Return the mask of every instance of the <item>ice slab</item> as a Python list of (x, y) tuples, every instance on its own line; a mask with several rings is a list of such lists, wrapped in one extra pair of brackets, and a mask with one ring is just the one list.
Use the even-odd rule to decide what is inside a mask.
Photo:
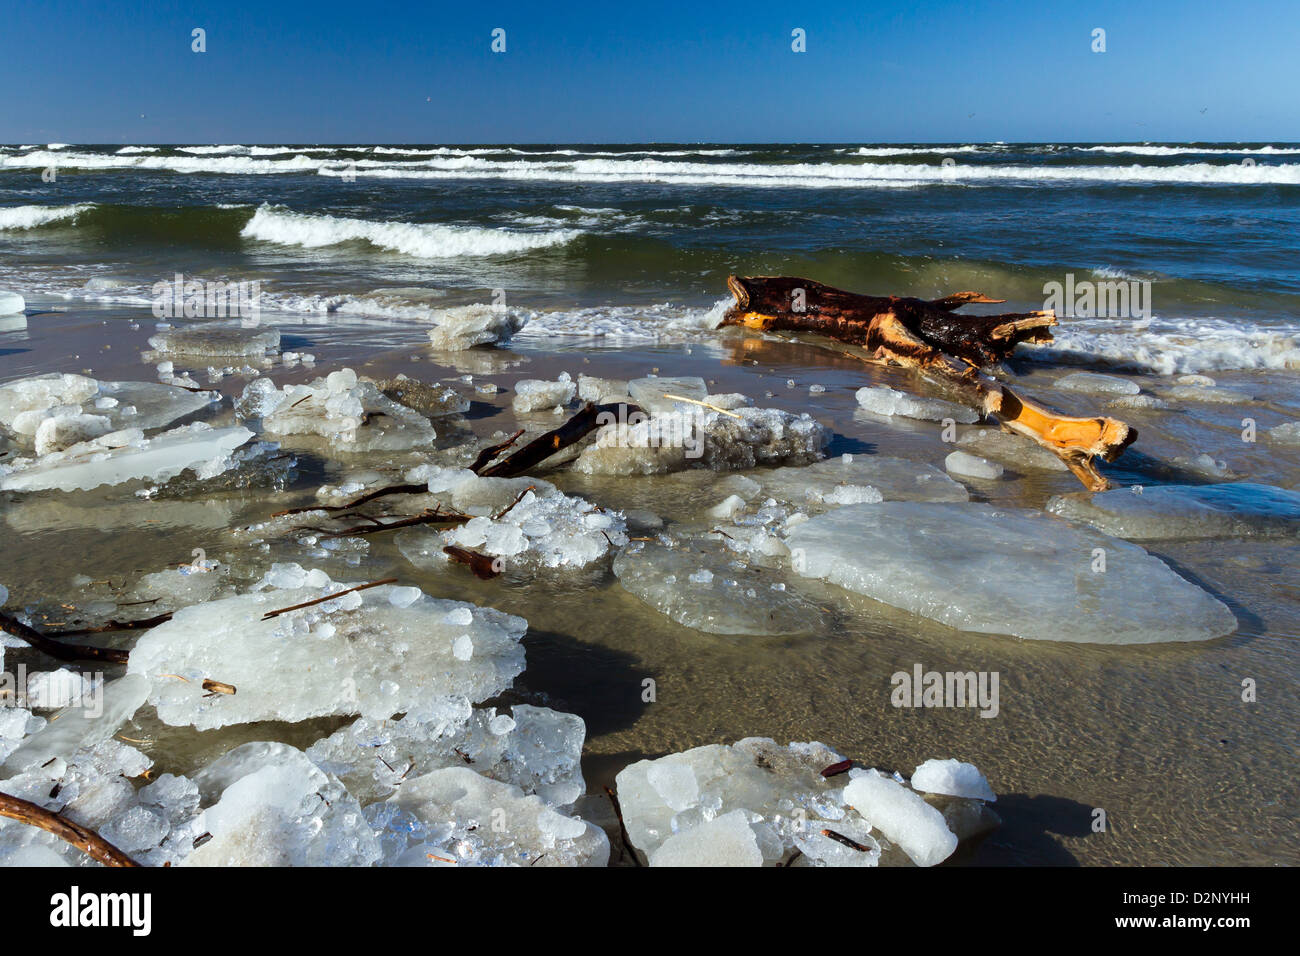
[(0, 315), (8, 315), (20, 313), (24, 311), (26, 304), (24, 298), (18, 293), (7, 291), (0, 291)]
[(947, 471), (953, 474), (974, 478), (989, 480), (996, 479), (1002, 476), (1004, 472), (1003, 466), (974, 455), (959, 451), (954, 451), (945, 458), (945, 467)]
[(949, 829), (942, 813), (917, 794), (891, 778), (870, 770), (853, 776), (843, 792), (845, 802), (875, 826), (891, 841), (901, 847), (911, 860), (919, 866), (926, 867), (938, 864), (952, 854), (958, 843), (958, 837)]
[(977, 429), (962, 435), (958, 440), (961, 450), (999, 461), (1019, 470), (1034, 470), (1068, 472), (1068, 468), (1060, 458), (1027, 437), (994, 429)]
[(1046, 510), (1071, 520), (1085, 522), (1108, 534), (1123, 538), (1156, 539), (1270, 536), (1300, 536), (1300, 493), (1269, 485), (1243, 482), (1203, 485), (1168, 485), (1120, 489), (1097, 493), (1073, 493), (1050, 498)]
[(986, 802), (996, 802), (996, 796), (984, 775), (972, 764), (950, 759), (929, 759), (915, 769), (910, 782), (911, 787), (917, 791), (977, 799)]
[(874, 455), (846, 455), (798, 468), (781, 468), (754, 474), (765, 493), (780, 500), (816, 509), (819, 504), (833, 504), (839, 488), (847, 486), (867, 486), (877, 489), (884, 500), (967, 501), (970, 494), (962, 485), (932, 466), (903, 459)]
[(199, 357), (224, 358), (259, 357), (269, 352), (278, 352), (280, 348), (280, 332), (273, 328), (190, 327), (162, 331), (148, 339), (149, 346), (160, 353)]
[[(938, 848), (997, 823), (979, 799), (957, 796), (936, 798), (942, 813), (905, 786), (889, 781), (904, 795), (894, 800), (859, 799), (858, 806), (847, 798), (854, 781), (870, 772), (857, 769), (823, 778), (822, 772), (845, 758), (822, 743), (792, 743), (784, 747), (767, 738), (747, 738), (732, 745), (710, 745), (630, 765), (617, 775), (617, 790), (629, 839), (655, 865), (784, 865), (875, 866), (882, 860), (907, 863), (906, 855), (916, 854), (917, 862), (930, 866)], [(948, 814), (963, 821), (958, 834), (943, 824)], [(859, 845), (860, 850), (823, 833), (826, 829)], [(906, 826), (916, 817), (925, 821), (924, 829)], [(898, 846), (883, 830), (886, 825), (896, 834)], [(857, 787), (860, 798), (871, 785), (870, 781)]]
[(588, 402), (601, 403), (621, 399), (628, 395), (628, 380), (603, 378), (579, 374), (578, 379), (578, 396), (581, 401)]
[(949, 419), (959, 423), (976, 423), (980, 417), (978, 412), (969, 407), (942, 400), (915, 396), (884, 386), (868, 386), (857, 390), (855, 397), (862, 408), (875, 414), (888, 417), (897, 416), (930, 421), (942, 421)]
[(526, 794), (510, 783), (489, 779), (466, 767), (449, 767), (407, 780), (387, 802), (369, 806), (365, 812), (384, 844), (384, 864), (408, 866), (464, 865), (487, 866), (607, 866), (610, 842), (602, 829), (576, 816), (570, 816), (550, 806), (539, 796)]
[(788, 537), (794, 570), (962, 630), (1043, 640), (1115, 644), (1208, 640), (1234, 631), (1237, 623), (1228, 608), (1134, 544), (1034, 511), (973, 504), (886, 502), (876, 505), (849, 506), (798, 525)]
[(387, 798), (408, 778), (421, 776), (434, 770), (469, 764), (479, 773), (519, 787), (524, 793), (537, 795), (556, 808), (571, 805), (586, 791), (580, 763), (586, 728), (580, 716), (517, 703), (508, 714), (498, 714), (496, 708), (474, 709), (464, 697), (442, 697), (419, 703), (397, 721), (362, 718), (313, 744), (306, 753), (319, 767), (339, 777), (363, 805)]
[(263, 431), (273, 436), (315, 435), (328, 440), (331, 449), (344, 452), (390, 451), (430, 445), (438, 434), (425, 416), (385, 396), (371, 380), (359, 380), (352, 369), (343, 369), (305, 385), (287, 385), (279, 391), (269, 379), (257, 379), (248, 386), (236, 404), (237, 413), (250, 418), (261, 417)]
[(824, 427), (806, 415), (796, 415), (782, 410), (744, 407), (725, 413), (687, 406), (684, 410), (662, 411), (649, 420), (612, 424), (601, 429), (594, 443), (583, 450), (572, 469), (585, 474), (623, 475), (668, 473), (696, 466), (718, 471), (747, 469), (761, 465), (801, 465), (818, 460), (829, 437)]
[[(382, 719), (412, 708), (434, 696), (457, 695), (479, 702), (508, 688), (525, 664), (520, 640), (528, 625), (524, 619), (457, 601), (438, 600), (422, 595), (401, 607), (390, 599), (396, 589), (389, 585), (343, 595), (329, 601), (267, 619), (268, 612), (330, 595), (344, 588), (320, 571), (307, 571), (295, 564), (275, 565), (251, 593), (183, 608), (169, 621), (143, 634), (130, 654), (128, 672), (147, 676), (153, 682), (149, 697), (163, 722), (206, 729), (259, 720), (298, 721), (331, 714), (355, 714)], [(208, 678), (236, 686), (236, 694), (208, 694), (202, 683)]]
[(657, 543), (637, 543), (624, 550), (613, 563), (613, 570), (624, 590), (683, 626), (713, 634), (777, 634), (796, 635), (820, 632), (823, 614), (817, 606), (785, 588), (779, 578), (727, 555), (687, 547), (669, 548)]
[(64, 711), (57, 720), (50, 721), (44, 728), (25, 739), (20, 747), (10, 754), (2, 766), (6, 775), (21, 772), (56, 758), (68, 759), (79, 750), (92, 748), (111, 738), (121, 725), (131, 718), (144, 703), (149, 693), (149, 683), (145, 678), (129, 675), (106, 683), (99, 692), (103, 696), (91, 706), (76, 706)]
[(680, 402), (664, 396), (670, 394), (697, 401), (704, 401), (707, 397), (707, 386), (704, 380), (698, 377), (662, 377), (652, 376), (632, 380), (627, 383), (627, 391), (634, 403), (643, 409), (648, 415), (657, 416), (690, 406), (691, 402)]
[(764, 859), (755, 830), (750, 826), (748, 811), (737, 809), (702, 823), (695, 827), (672, 835), (649, 857), (650, 867), (758, 867), (763, 865)]
[(1075, 372), (1062, 377), (1055, 384), (1057, 388), (1085, 392), (1118, 395), (1138, 395), (1141, 390), (1137, 383), (1120, 377), (1090, 372)]
[(569, 404), (575, 397), (577, 388), (568, 373), (561, 373), (557, 381), (525, 379), (516, 383), (512, 407), (516, 413), (526, 413), (545, 410), (549, 410)]
[(194, 775), (204, 804), (203, 823), (211, 837), (186, 857), (185, 866), (368, 866), (381, 858), (379, 840), (366, 823), (357, 800), (334, 777), (319, 769), (303, 752), (280, 742), (251, 742), (236, 748)]
[(114, 432), (34, 460), (19, 459), (7, 466), (0, 466), (0, 490), (27, 491), (55, 489), (65, 491), (86, 490), (103, 485), (113, 485), (135, 479), (146, 479), (157, 482), (165, 481), (188, 469), (196, 471), (200, 478), (212, 477), (233, 466), (230, 454), (253, 437), (253, 432), (243, 427), (212, 428), (202, 422), (167, 431), (146, 440), (138, 429)]
[(145, 382), (101, 382), (86, 376), (70, 374), (49, 374), (31, 377), (0, 386), (0, 426), (29, 445), (34, 443), (38, 456), (113, 431), (132, 427), (147, 430), (166, 426), (219, 400), (219, 395), (211, 392), (193, 392), (165, 384)]
[(429, 331), (429, 337), (433, 348), (448, 351), (459, 351), (480, 346), (503, 345), (527, 322), (527, 316), (489, 305), (474, 304), (441, 310), (437, 313), (438, 325)]
[[(465, 491), (463, 485), (455, 490), (453, 500), (465, 501), (487, 482), (494, 484), (487, 492), (497, 494), (496, 485), (503, 484), (512, 489), (519, 484), (522, 497), (506, 499), (492, 514), (479, 516), (435, 535), (446, 545), (453, 545), (500, 558), (502, 566), (515, 570), (582, 568), (600, 560), (627, 543), (626, 522), (619, 512), (597, 508), (584, 499), (557, 493), (550, 487), (527, 490), (533, 484), (546, 485), (531, 479), (482, 479), (474, 477)], [(417, 536), (406, 538), (415, 548), (427, 550), (428, 540), (422, 546)], [(414, 562), (423, 564), (424, 558), (413, 552), (407, 555)]]
[(468, 412), (471, 402), (450, 386), (425, 383), (400, 374), (393, 379), (375, 380), (375, 385), (387, 397), (425, 416), (432, 418)]

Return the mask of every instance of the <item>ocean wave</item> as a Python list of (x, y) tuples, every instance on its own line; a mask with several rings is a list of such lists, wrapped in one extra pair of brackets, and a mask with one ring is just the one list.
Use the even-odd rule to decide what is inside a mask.
[[(888, 156), (929, 154), (946, 155), (957, 153), (964, 153), (981, 152), (987, 149), (997, 148), (992, 145), (972, 145), (929, 147), (913, 147), (891, 146), (870, 147), (864, 146), (852, 151), (855, 155), (868, 156)], [(846, 149), (837, 152), (851, 152)]]
[(26, 230), (52, 223), (76, 218), (80, 214), (94, 207), (92, 203), (61, 206), (48, 206), (30, 205), (0, 208), (0, 230)]
[(466, 226), (396, 222), (381, 222), (296, 212), (263, 204), (240, 232), (242, 236), (283, 245), (317, 248), (355, 241), (365, 241), (377, 247), (424, 259), (509, 255), (565, 244), (582, 233), (577, 230), (550, 230), (542, 232), (507, 231)]
[(223, 154), (174, 156), (41, 152), (0, 156), (0, 167), (125, 168), (193, 173), (234, 174), (316, 173), (321, 175), (423, 180), (489, 179), (561, 182), (636, 183), (760, 187), (843, 188), (911, 188), (930, 185), (1095, 183), (1124, 184), (1233, 185), (1300, 185), (1300, 163), (1262, 164), (1193, 162), (1174, 166), (1129, 165), (1069, 166), (890, 163), (862, 162), (766, 164), (758, 163), (709, 163), (654, 158), (488, 159), (463, 152), (409, 160), (313, 158), (300, 151), (285, 159)]
[(1157, 156), (1194, 155), (1300, 155), (1300, 148), (1266, 146), (1257, 148), (1235, 148), (1225, 145), (1203, 146), (1172, 146), (1145, 144), (1141, 145), (1120, 145), (1076, 146), (1071, 148), (1081, 152), (1094, 152)]
[(1145, 328), (1114, 328), (1114, 323), (1070, 322), (1054, 327), (1052, 343), (1021, 346), (1025, 355), (1053, 361), (1167, 375), (1236, 370), (1300, 370), (1300, 330), (1293, 328), (1268, 328), (1228, 319), (1157, 319)]

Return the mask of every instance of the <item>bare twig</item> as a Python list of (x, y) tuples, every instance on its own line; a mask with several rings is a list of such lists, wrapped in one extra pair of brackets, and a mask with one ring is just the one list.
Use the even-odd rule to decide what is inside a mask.
[(329, 601), (348, 593), (357, 592), (387, 584), (395, 583), (398, 578), (388, 578), (352, 587), (312, 600), (266, 613), (262, 619), (264, 621), (292, 611), (301, 609)]
[(113, 663), (125, 663), (130, 655), (126, 650), (67, 644), (63, 644), (27, 625), (10, 615), (0, 611), (0, 629), (24, 641), (36, 649), (54, 658), (67, 662), (89, 660)]
[(44, 830), (75, 847), (102, 864), (115, 867), (136, 867), (140, 865), (125, 853), (109, 843), (93, 831), (78, 824), (59, 814), (45, 809), (31, 802), (0, 792), (0, 815)]

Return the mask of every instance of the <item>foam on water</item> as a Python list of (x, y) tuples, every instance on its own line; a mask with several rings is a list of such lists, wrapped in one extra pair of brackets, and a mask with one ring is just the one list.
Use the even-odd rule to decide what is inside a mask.
[(558, 230), (530, 233), (462, 226), (397, 222), (374, 222), (365, 220), (295, 212), (285, 209), (264, 205), (258, 208), (241, 233), (244, 237), (280, 244), (316, 248), (355, 241), (364, 241), (381, 248), (424, 259), (505, 255), (565, 244), (580, 234), (577, 230)]

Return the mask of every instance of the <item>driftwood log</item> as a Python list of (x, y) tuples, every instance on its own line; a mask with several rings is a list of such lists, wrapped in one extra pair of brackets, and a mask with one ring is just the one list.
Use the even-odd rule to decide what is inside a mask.
[(1112, 461), (1137, 438), (1136, 430), (1115, 418), (1067, 416), (1017, 394), (987, 373), (1023, 342), (1048, 342), (1056, 319), (1052, 310), (978, 316), (956, 315), (955, 310), (970, 303), (1001, 303), (976, 292), (960, 292), (933, 300), (855, 294), (799, 277), (732, 277), (726, 281), (736, 301), (721, 323), (765, 331), (786, 330), (819, 334), (856, 347), (863, 360), (913, 369), (938, 381), (959, 398), (1010, 431), (1025, 435), (1056, 454), (1089, 490), (1105, 490), (1111, 483), (1097, 471), (1094, 458)]

